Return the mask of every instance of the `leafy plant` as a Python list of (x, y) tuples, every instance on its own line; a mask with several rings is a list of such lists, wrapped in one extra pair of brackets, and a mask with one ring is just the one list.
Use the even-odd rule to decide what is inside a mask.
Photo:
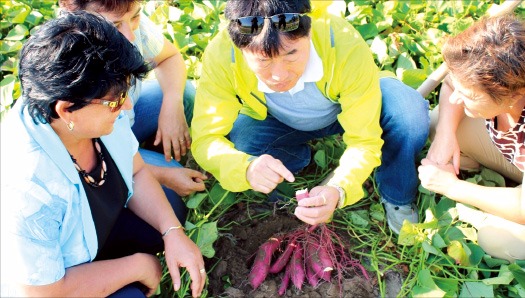
[(0, 119), (2, 119), (5, 113), (13, 103), (21, 95), (20, 86), (17, 76), (18, 58), (18, 54), (24, 42), (35, 28), (39, 25), (55, 16), (57, 6), (54, 1), (39, 0), (25, 1), (21, 0), (19, 1), (1, 1), (0, 8), (0, 73)]
[[(386, 225), (385, 214), (380, 202), (373, 174), (363, 188), (364, 198), (356, 204), (336, 212), (333, 222), (338, 233), (348, 233), (355, 241), (352, 252), (361, 258), (369, 271), (375, 272), (381, 296), (385, 296), (385, 272), (396, 269), (405, 277), (400, 296), (464, 297), (471, 296), (525, 297), (525, 263), (512, 263), (487, 256), (476, 243), (476, 232), (472, 227), (457, 220), (457, 210), (454, 202), (421, 188), (419, 193), (418, 204), (424, 223), (404, 225), (399, 238), (394, 237)], [(371, 47), (378, 68), (392, 72), (405, 83), (416, 88), (442, 63), (440, 49), (445, 37), (462, 31), (502, 2), (469, 0), (453, 1), (425, 0), (397, 1), (357, 0), (333, 1), (328, 8), (331, 12), (342, 16), (357, 29)], [(198, 80), (201, 72), (201, 56), (208, 43), (226, 23), (223, 12), (226, 0), (168, 0), (164, 1), (143, 1), (144, 11), (162, 30), (165, 36), (179, 47), (185, 59), (189, 78)], [(20, 96), (20, 86), (17, 76), (18, 53), (24, 42), (40, 24), (57, 15), (57, 1), (45, 0), (13, 0), (0, 2), (0, 119)], [(219, 226), (218, 221), (234, 204), (245, 204), (250, 209), (250, 203), (266, 201), (266, 196), (250, 191), (234, 194), (225, 190), (212, 178), (207, 183), (206, 191), (189, 196), (185, 201), (190, 210), (186, 230), (208, 258), (213, 259), (215, 254), (214, 245), (217, 239), (226, 235), (230, 225)], [(345, 144), (337, 137), (329, 137), (311, 143), (315, 161), (297, 177), (295, 182), (281, 185), (279, 190), (291, 197), (297, 189), (311, 188), (321, 182), (337, 165)], [(189, 275), (183, 271), (181, 290), (174, 294), (169, 273), (165, 270), (158, 294), (162, 297), (189, 296)], [(505, 180), (486, 169), (478, 173), (463, 173), (468, 181), (484, 185), (502, 185)], [(427, 97), (432, 108), (437, 104), (438, 93), (438, 88)], [(525, 9), (522, 3), (515, 11), (524, 17)], [(225, 288), (231, 286), (229, 278), (224, 277)], [(317, 5), (325, 5), (326, 1), (317, 1)], [(270, 212), (257, 215), (268, 216)], [(208, 296), (206, 289), (202, 296)]]

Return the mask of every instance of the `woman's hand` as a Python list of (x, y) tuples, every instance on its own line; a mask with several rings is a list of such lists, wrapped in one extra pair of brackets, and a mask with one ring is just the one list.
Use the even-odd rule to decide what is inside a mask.
[(453, 169), (456, 174), (459, 174), (460, 160), (460, 150), (458, 142), (456, 137), (454, 133), (450, 133), (442, 132), (444, 133), (437, 132), (435, 137), (428, 151), (426, 158), (427, 159), (439, 165), (446, 165), (452, 160)]
[(436, 163), (426, 158), (421, 161), (421, 164), (418, 168), (419, 174), (419, 178), (421, 181), (422, 186), (431, 191), (441, 194), (447, 194), (452, 187), (454, 187), (454, 183), (459, 180), (455, 174), (455, 170), (452, 164), (439, 165)]
[[(180, 161), (181, 157), (186, 155), (191, 146), (191, 139), (182, 104), (180, 104), (173, 111), (169, 111), (165, 108), (161, 108), (161, 109), (158, 121), (158, 128), (155, 139), (154, 146), (158, 145), (162, 142), (163, 149), (166, 161), (170, 161), (172, 157), (172, 150), (173, 152), (173, 157), (178, 161)], [(164, 97), (163, 101), (170, 100)]]
[(201, 295), (206, 279), (206, 272), (202, 255), (198, 247), (192, 240), (187, 237), (182, 229), (181, 229), (171, 231), (168, 235), (164, 236), (166, 262), (172, 279), (175, 291), (179, 291), (181, 283), (179, 267), (184, 267), (190, 275), (192, 281), (191, 286), (193, 297), (198, 297)]
[(165, 171), (164, 177), (162, 179), (162, 184), (171, 189), (181, 196), (187, 196), (197, 191), (203, 191), (205, 188), (204, 180), (206, 180), (207, 176), (200, 172), (192, 169), (184, 168), (163, 168), (163, 171)]
[(150, 297), (156, 292), (162, 276), (162, 268), (160, 263), (158, 259), (154, 255), (143, 253), (137, 253), (132, 256), (137, 260), (135, 263), (138, 268), (141, 268), (142, 277), (138, 281), (148, 289), (148, 292), (146, 293), (146, 297)]
[(316, 186), (309, 191), (310, 198), (305, 198), (300, 200), (294, 214), (302, 221), (311, 225), (328, 222), (331, 218), (336, 208), (339, 201), (339, 192), (336, 188), (329, 186)]

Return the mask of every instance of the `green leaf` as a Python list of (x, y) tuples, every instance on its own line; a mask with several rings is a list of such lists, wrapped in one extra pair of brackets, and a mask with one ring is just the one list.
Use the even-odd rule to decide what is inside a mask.
[(4, 39), (6, 40), (15, 41), (19, 41), (23, 39), (29, 34), (29, 30), (28, 29), (25, 25), (21, 24), (17, 24), (15, 27), (10, 30), (8, 34)]
[(13, 102), (13, 90), (15, 85), (16, 77), (13, 75), (6, 75), (2, 81), (0, 83), (0, 94), (1, 96), (0, 101), (1, 103), (2, 111), (7, 110), (7, 107), (11, 106)]
[(459, 281), (457, 280), (452, 279), (448, 278), (450, 279), (436, 279), (434, 280), (437, 286), (441, 289), (446, 292), (445, 296), (448, 297), (454, 297), (458, 291), (459, 289)]
[(429, 253), (436, 255), (442, 255), (441, 251), (439, 250), (435, 247), (430, 244), (426, 241), (424, 241), (423, 240), (422, 245), (423, 250)]
[(499, 272), (498, 277), (484, 279), (484, 280), (481, 281), (486, 285), (508, 285), (514, 278), (513, 273), (509, 270), (507, 265), (502, 265)]
[(193, 233), (191, 238), (197, 245), (200, 249), (202, 255), (208, 258), (212, 258), (215, 254), (215, 251), (213, 247), (213, 243), (218, 239), (218, 235), (217, 222), (209, 222), (211, 223), (206, 223), (201, 226), (195, 233)]
[(226, 190), (219, 184), (221, 183), (216, 183), (212, 188), (210, 192), (209, 193), (210, 201), (214, 204), (218, 204), (219, 202), (224, 205), (222, 206), (230, 205), (235, 203), (235, 193)]
[(413, 245), (417, 242), (421, 241), (421, 237), (418, 230), (417, 225), (411, 223), (405, 220), (402, 226), (399, 234), (398, 241), (397, 243), (400, 245), (404, 245), (408, 246)]
[(22, 48), (23, 44), (19, 41), (2, 41), (4, 40), (0, 41), (0, 54), (3, 54), (16, 53)]
[(432, 246), (439, 248), (443, 248), (447, 246), (445, 242), (441, 236), (437, 233), (432, 236)]
[(194, 193), (194, 194), (190, 196), (190, 198), (186, 204), (187, 208), (192, 209), (197, 209), (201, 203), (207, 196), (209, 194), (200, 192), (198, 193)]
[(31, 11), (31, 10), (28, 6), (24, 5), (19, 5), (21, 6), (17, 6), (10, 8), (7, 12), (7, 20), (15, 24), (22, 24)]
[(465, 237), (461, 231), (456, 227), (452, 227), (446, 231), (445, 236), (444, 238), (447, 243), (449, 243), (453, 241), (463, 240)]
[(514, 277), (517, 281), (522, 287), (523, 288), (525, 288), (525, 270), (515, 263), (508, 265), (508, 268), (513, 275)]
[(317, 165), (323, 169), (327, 168), (326, 155), (324, 150), (320, 150), (316, 152), (314, 156), (314, 160)]
[(427, 77), (427, 75), (425, 71), (421, 69), (408, 69), (410, 70), (406, 70), (401, 73), (401, 80), (407, 85), (415, 89), (419, 87)]
[(509, 262), (508, 261), (503, 259), (493, 258), (492, 256), (485, 254), (483, 257), (483, 261), (491, 268), (497, 267), (502, 265), (509, 264)]
[(432, 278), (429, 269), (422, 269), (418, 274), (417, 281), (417, 285), (413, 287), (412, 291), (413, 297), (430, 297), (435, 298), (440, 297), (444, 297), (446, 293), (438, 287)]
[(456, 264), (460, 264), (464, 266), (468, 266), (470, 265), (469, 256), (470, 251), (465, 250), (465, 248), (462, 244), (462, 243), (456, 240), (450, 242), (449, 246), (447, 248), (447, 254), (455, 260)]
[(462, 287), (459, 297), (494, 297), (494, 293), (493, 286), (483, 284), (482, 282), (465, 282)]
[(482, 248), (478, 245), (473, 243), (467, 243), (466, 245), (468, 246), (471, 252), (471, 255), (469, 256), (470, 262), (472, 266), (477, 266), (481, 261), (482, 260), (485, 253)]
[(406, 70), (412, 69), (416, 69), (417, 67), (413, 59), (407, 53), (403, 53), (401, 54), (400, 54), (397, 60), (396, 65), (397, 69)]
[(350, 211), (349, 214), (350, 219), (353, 224), (359, 227), (366, 227), (369, 225), (369, 221), (368, 214), (366, 210), (358, 210), (356, 211)]
[(510, 298), (521, 298), (525, 297), (525, 288), (518, 284), (518, 285), (508, 287), (509, 295)]
[(466, 239), (474, 242), (477, 241), (477, 231), (475, 228), (469, 227), (458, 226), (457, 228), (461, 231), (465, 238)]
[(43, 14), (38, 11), (34, 10), (27, 16), (25, 22), (33, 26), (39, 25), (41, 22), (43, 18)]
[(494, 182), (497, 186), (501, 187), (505, 187), (505, 179), (503, 176), (496, 172), (490, 169), (483, 167), (480, 174), (483, 179), (484, 180)]
[(371, 218), (381, 222), (384, 220), (385, 216), (384, 210), (381, 204), (374, 203), (376, 204), (372, 204), (370, 208), (370, 216)]
[(205, 20), (208, 15), (207, 13), (210, 9), (205, 5), (195, 2), (192, 4), (194, 5), (194, 9), (192, 14), (190, 15), (195, 19), (200, 19)]
[(367, 40), (372, 38), (378, 35), (380, 33), (379, 32), (375, 24), (364, 24), (366, 25), (361, 25), (356, 27), (356, 28), (363, 38), (363, 39)]

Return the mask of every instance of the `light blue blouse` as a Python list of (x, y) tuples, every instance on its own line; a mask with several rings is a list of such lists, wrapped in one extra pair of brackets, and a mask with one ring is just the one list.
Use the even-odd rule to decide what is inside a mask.
[[(22, 98), (19, 100), (1, 124), (1, 178), (0, 182), (1, 218), (1, 297), (17, 295), (12, 290), (10, 283), (14, 282), (31, 285), (44, 285), (56, 282), (64, 276), (66, 268), (91, 261), (96, 257), (98, 246), (96, 232), (88, 201), (78, 173), (73, 164), (69, 154), (61, 141), (49, 124), (35, 123), (29, 115), (27, 109), (21, 109)], [(132, 179), (133, 159), (138, 149), (138, 143), (130, 128), (128, 118), (122, 112), (115, 122), (113, 133), (100, 137), (120, 171), (129, 190), (128, 201), (133, 193)]]

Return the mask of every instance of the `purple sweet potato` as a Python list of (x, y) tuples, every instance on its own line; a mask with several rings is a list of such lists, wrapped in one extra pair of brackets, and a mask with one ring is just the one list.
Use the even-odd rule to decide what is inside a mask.
[(295, 286), (300, 290), (302, 289), (302, 286), (305, 280), (304, 260), (303, 257), (303, 250), (302, 246), (298, 243), (287, 266), (287, 270), (290, 274), (290, 278)]
[(290, 241), (292, 242), (288, 243), (284, 251), (274, 262), (271, 266), (269, 270), (269, 273), (275, 274), (281, 272), (289, 261), (291, 256), (297, 245), (296, 245), (295, 241)]
[(333, 269), (333, 264), (331, 259), (325, 247), (315, 242), (308, 242), (306, 246), (306, 252), (305, 257), (307, 264), (312, 270), (315, 275), (326, 281), (330, 282), (331, 278), (331, 273)]
[(311, 267), (308, 261), (306, 261), (306, 267), (305, 269), (306, 273), (306, 277), (308, 282), (311, 286), (315, 288), (319, 284), (320, 278), (321, 277), (317, 276)]
[(256, 257), (249, 276), (249, 281), (254, 290), (259, 287), (265, 279), (269, 271), (271, 261), (273, 253), (280, 247), (281, 240), (277, 238), (271, 238), (268, 240), (259, 247)]
[(285, 273), (282, 280), (281, 284), (278, 290), (278, 294), (281, 296), (285, 295), (289, 284), (290, 278), (289, 272), (285, 272)]

